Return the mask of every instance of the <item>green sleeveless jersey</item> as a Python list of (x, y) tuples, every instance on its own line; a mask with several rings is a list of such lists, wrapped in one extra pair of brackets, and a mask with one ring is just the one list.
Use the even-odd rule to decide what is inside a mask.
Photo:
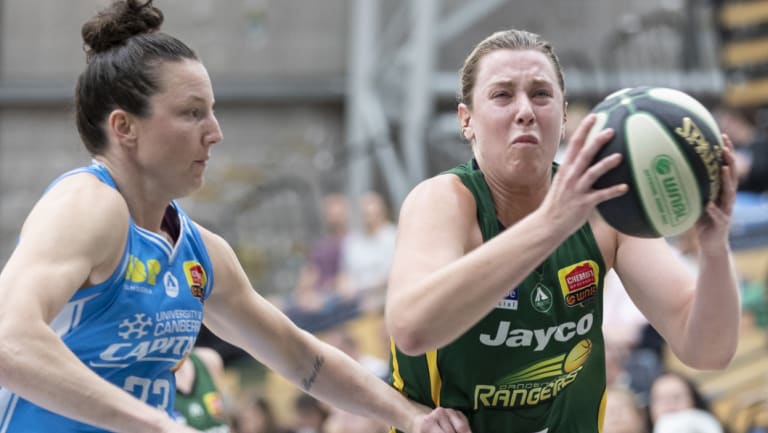
[[(517, 287), (510, 287), (508, 295), (499, 301), (495, 309), (457, 339), (443, 348), (413, 357), (404, 354), (392, 343), (390, 383), (408, 397), (431, 407), (440, 406), (460, 410), (468, 417), (473, 433), (595, 433), (601, 431), (606, 387), (604, 343), (601, 330), (602, 318), (602, 296), (605, 265), (588, 222), (572, 235)], [(500, 233), (501, 229), (487, 183), (473, 160), (447, 172), (458, 176), (473, 194), (477, 204), (477, 218), (485, 242)], [(469, 289), (464, 296), (473, 296)]]
[(194, 383), (190, 393), (185, 394), (177, 390), (174, 405), (176, 419), (189, 426), (207, 433), (230, 433), (229, 428), (224, 418), (221, 395), (217, 388), (211, 375), (204, 363), (192, 351), (187, 361), (192, 361), (195, 371)]

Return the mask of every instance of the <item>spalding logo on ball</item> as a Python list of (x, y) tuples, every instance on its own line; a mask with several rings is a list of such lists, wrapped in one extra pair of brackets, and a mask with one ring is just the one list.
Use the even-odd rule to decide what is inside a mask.
[(597, 120), (589, 134), (588, 140), (605, 128), (614, 128), (615, 136), (596, 154), (595, 161), (614, 153), (623, 154), (622, 162), (597, 180), (593, 186), (598, 189), (622, 183), (629, 184), (629, 191), (623, 196), (600, 203), (597, 210), (611, 226), (624, 233), (640, 237), (665, 237), (677, 235), (691, 228), (703, 213), (706, 203), (717, 198), (720, 190), (720, 171), (722, 164), (722, 137), (713, 116), (702, 104), (688, 94), (674, 89), (654, 87), (639, 87), (618, 91), (608, 96), (592, 110), (597, 116)]

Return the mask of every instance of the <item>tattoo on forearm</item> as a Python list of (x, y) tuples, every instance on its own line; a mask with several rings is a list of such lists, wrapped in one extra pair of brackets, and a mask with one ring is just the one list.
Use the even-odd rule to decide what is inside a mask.
[(308, 378), (302, 380), (303, 390), (308, 392), (311, 388), (316, 380), (321, 368), (325, 364), (325, 359), (321, 356), (317, 356), (313, 365), (312, 372)]

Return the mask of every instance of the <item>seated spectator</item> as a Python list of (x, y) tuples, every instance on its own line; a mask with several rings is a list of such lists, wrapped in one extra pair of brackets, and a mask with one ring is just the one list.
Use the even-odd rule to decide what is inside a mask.
[(325, 425), (326, 428), (325, 433), (386, 433), (390, 431), (388, 426), (373, 419), (355, 415), (337, 408), (332, 408)]
[(735, 166), (739, 181), (736, 199), (734, 206), (731, 227), (731, 245), (735, 248), (748, 248), (757, 245), (764, 245), (768, 240), (768, 195), (764, 193), (768, 192), (768, 120), (764, 114), (762, 116), (732, 107), (722, 106), (712, 111), (721, 130), (728, 134), (735, 146)]
[(343, 278), (343, 291), (362, 300), (364, 304), (363, 308), (368, 310), (382, 307), (388, 278), (394, 254), (396, 234), (396, 228), (389, 215), (389, 211), (382, 196), (375, 192), (368, 192), (361, 196), (359, 204), (363, 223), (361, 229), (350, 232), (344, 242), (342, 249), (342, 257), (341, 266)]
[[(708, 426), (712, 425), (712, 419), (719, 428), (712, 433), (724, 433), (725, 429), (713, 414), (707, 401), (703, 396), (694, 382), (681, 374), (673, 372), (667, 372), (657, 377), (652, 385), (648, 409), (650, 421), (653, 427), (653, 433), (685, 432), (685, 430), (673, 430), (687, 422), (692, 425), (699, 423), (703, 426), (700, 433), (709, 433)], [(661, 420), (673, 415), (677, 415), (670, 420)], [(711, 421), (701, 421), (708, 417)], [(687, 430), (695, 433), (700, 430)]]
[(328, 343), (338, 348), (357, 361), (368, 370), (375, 375), (383, 380), (387, 380), (389, 375), (389, 364), (387, 360), (381, 359), (370, 354), (361, 352), (358, 342), (350, 332), (343, 328), (337, 328), (330, 332), (324, 339)]
[(259, 393), (253, 393), (245, 398), (235, 414), (232, 424), (234, 433), (291, 433), (280, 428), (277, 423), (272, 406), (268, 400)]
[(739, 191), (743, 191), (760, 193), (768, 191), (768, 138), (765, 133), (765, 125), (760, 125), (747, 113), (731, 107), (723, 106), (714, 110), (715, 118), (722, 132), (727, 133), (736, 147), (736, 168), (739, 178)]
[(606, 392), (606, 398), (605, 415), (602, 433), (648, 433), (647, 421), (644, 407), (633, 391), (623, 386), (609, 386)]
[(652, 381), (662, 371), (661, 348), (656, 347), (662, 340), (648, 322), (629, 297), (621, 281), (612, 269), (605, 276), (603, 333), (605, 341), (607, 385), (624, 385), (635, 393), (642, 403), (646, 404)]
[(653, 433), (723, 433), (723, 427), (713, 415), (705, 411), (698, 409), (688, 409), (667, 414), (660, 417), (654, 428)]
[(323, 198), (324, 235), (313, 243), (299, 275), (297, 284), (290, 298), (282, 308), (297, 325), (311, 332), (318, 332), (333, 326), (339, 322), (357, 314), (358, 310), (357, 300), (341, 292), (341, 265), (343, 244), (347, 235), (348, 211), (347, 199), (344, 195), (337, 193), (330, 193)]
[(325, 433), (325, 424), (330, 412), (327, 406), (313, 397), (304, 393), (300, 393), (294, 401), (294, 407), (296, 419), (294, 428), (293, 429), (295, 433)]
[(332, 193), (325, 196), (323, 200), (323, 219), (325, 233), (312, 244), (306, 261), (301, 271), (293, 302), (305, 310), (322, 310), (328, 300), (336, 295), (338, 290), (342, 246), (347, 233), (348, 213), (348, 206), (346, 197), (338, 193)]

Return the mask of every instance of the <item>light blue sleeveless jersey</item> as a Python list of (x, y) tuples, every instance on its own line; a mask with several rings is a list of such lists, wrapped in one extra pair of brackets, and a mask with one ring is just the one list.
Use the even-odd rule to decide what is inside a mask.
[[(179, 226), (179, 236), (175, 245), (171, 245), (165, 238), (136, 226), (131, 218), (125, 251), (120, 264), (108, 280), (100, 284), (77, 292), (50, 325), (69, 348), (90, 368), (102, 377), (147, 403), (171, 413), (174, 405), (175, 389), (174, 368), (193, 347), (203, 316), (203, 302), (210, 293), (213, 281), (210, 259), (197, 229), (185, 213), (173, 201), (166, 214), (166, 219)], [(0, 433), (52, 432), (63, 433), (104, 431), (49, 412), (0, 387)], [(104, 166), (96, 162), (88, 166), (68, 172), (54, 182), (73, 174), (87, 172), (116, 189), (116, 185)]]

